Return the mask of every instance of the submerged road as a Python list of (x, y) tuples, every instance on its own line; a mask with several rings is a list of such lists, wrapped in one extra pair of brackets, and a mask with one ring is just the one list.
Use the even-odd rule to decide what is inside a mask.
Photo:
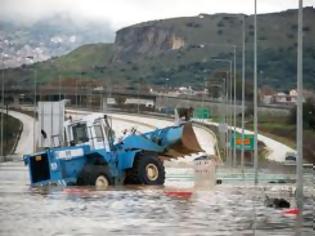
[[(291, 185), (262, 184), (257, 186), (241, 181), (230, 184), (217, 185), (213, 190), (199, 191), (191, 188), (191, 181), (173, 172), (175, 168), (167, 168), (167, 175), (174, 176), (163, 186), (158, 187), (144, 186), (116, 186), (105, 191), (97, 191), (92, 188), (59, 187), (35, 188), (29, 186), (28, 172), (21, 162), (0, 163), (0, 235), (10, 236), (29, 235), (37, 236), (48, 235), (178, 235), (198, 235), (202, 236), (219, 235), (313, 235), (313, 217), (314, 195), (309, 191), (314, 191), (312, 184), (306, 185), (304, 207), (301, 219), (294, 216), (285, 216), (281, 210), (264, 207), (264, 201), (265, 195), (276, 197), (285, 197), (294, 207), (294, 197), (292, 196)], [(163, 128), (165, 122), (148, 118), (128, 117), (138, 123), (128, 121), (126, 116), (124, 120), (114, 119), (113, 124), (118, 136), (121, 130), (132, 125), (137, 127), (139, 131), (143, 132), (153, 129), (152, 125)], [(32, 135), (32, 126), (21, 140), (27, 141)], [(26, 122), (33, 123), (28, 118), (17, 115)], [(28, 148), (22, 143), (19, 150), (24, 151)], [(209, 143), (201, 144), (205, 147), (211, 143), (210, 137), (208, 136)], [(187, 173), (180, 173), (187, 177)], [(27, 142), (29, 146), (32, 142)]]
[[(172, 178), (172, 183), (168, 183), (164, 186), (116, 186), (104, 191), (98, 191), (87, 187), (81, 188), (56, 186), (33, 188), (29, 186), (28, 175), (21, 162), (0, 163), (0, 235), (7, 236), (23, 236), (28, 235), (37, 236), (48, 235), (55, 236), (78, 235), (111, 235), (115, 236), (126, 235), (171, 235), (199, 236), (218, 235), (255, 235), (259, 236), (272, 235), (313, 235), (313, 215), (314, 197), (306, 193), (302, 220), (294, 215), (286, 216), (282, 210), (264, 207), (264, 201), (265, 195), (286, 198), (294, 207), (294, 198), (289, 185), (262, 184), (256, 186), (240, 181), (230, 184), (225, 183), (207, 191), (197, 191), (187, 186), (189, 180), (181, 178)], [(314, 187), (310, 185), (304, 192), (308, 192)]]

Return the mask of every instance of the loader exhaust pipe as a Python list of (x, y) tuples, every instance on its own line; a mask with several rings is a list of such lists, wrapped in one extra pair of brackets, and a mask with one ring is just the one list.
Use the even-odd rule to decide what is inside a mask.
[(170, 146), (164, 155), (170, 158), (174, 158), (183, 157), (183, 156), (201, 152), (205, 151), (201, 148), (194, 131), (192, 125), (192, 123), (188, 122), (190, 123), (185, 123), (183, 126), (182, 135), (180, 139), (174, 144)]

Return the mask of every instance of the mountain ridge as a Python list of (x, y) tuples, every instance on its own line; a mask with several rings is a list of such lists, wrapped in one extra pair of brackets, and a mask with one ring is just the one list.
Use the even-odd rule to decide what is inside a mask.
[[(30, 66), (38, 70), (41, 76), (40, 83), (47, 83), (57, 78), (59, 73), (63, 77), (100, 79), (108, 83), (113, 80), (121, 82), (121, 87), (131, 88), (135, 89), (135, 83), (146, 83), (154, 87), (163, 84), (166, 78), (170, 78), (169, 86), (177, 86), (184, 85), (196, 87), (202, 87), (203, 81), (215, 76), (218, 70), (226, 70), (226, 66), (215, 64), (211, 58), (231, 59), (231, 52), (232, 44), (240, 45), (242, 40), (242, 18), (234, 18), (243, 14), (224, 14), (212, 15), (200, 14), (194, 17), (183, 17), (152, 21), (137, 24), (118, 30), (113, 44), (91, 44), (80, 47), (66, 55)], [(296, 68), (296, 60), (297, 10), (288, 10), (283, 12), (258, 15), (258, 66), (261, 78), (260, 83), (267, 84), (280, 89), (289, 89), (295, 87)], [(304, 61), (305, 85), (315, 88), (315, 70), (313, 66), (315, 62), (315, 11), (313, 7), (306, 7), (304, 11), (304, 46), (305, 50)], [(252, 57), (253, 27), (252, 16), (245, 16), (246, 23), (247, 63), (247, 79), (252, 78)], [(241, 65), (241, 51), (239, 46), (237, 52), (238, 61), (237, 65), (240, 71)], [(10, 71), (17, 78), (21, 77), (17, 70)], [(31, 76), (24, 76), (25, 81), (31, 80)], [(215, 46), (215, 44), (222, 44), (230, 46)], [(55, 70), (49, 69), (48, 64)]]

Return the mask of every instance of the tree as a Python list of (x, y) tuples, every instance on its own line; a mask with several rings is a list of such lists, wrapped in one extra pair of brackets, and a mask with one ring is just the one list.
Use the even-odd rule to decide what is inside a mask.
[(116, 104), (120, 106), (121, 105), (123, 105), (126, 101), (126, 97), (119, 96), (115, 98), (115, 100)]
[[(303, 105), (303, 116), (304, 128), (307, 129), (311, 129), (315, 130), (315, 100), (310, 98), (306, 100), (306, 101)], [(290, 112), (289, 121), (292, 124), (296, 124), (296, 111), (297, 109), (295, 105), (291, 110)]]
[(212, 77), (208, 78), (207, 85), (208, 93), (209, 97), (215, 98), (219, 98), (220, 96), (224, 96), (224, 80), (226, 76), (226, 72), (219, 71), (215, 73), (214, 77)]

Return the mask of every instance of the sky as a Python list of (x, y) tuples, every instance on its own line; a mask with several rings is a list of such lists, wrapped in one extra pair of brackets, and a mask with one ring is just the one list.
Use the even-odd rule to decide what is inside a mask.
[[(44, 17), (49, 17), (53, 16), (57, 13), (68, 14), (72, 18), (79, 21), (86, 20), (99, 22), (104, 21), (114, 30), (144, 21), (183, 16), (193, 16), (202, 13), (212, 14), (215, 13), (238, 13), (253, 14), (254, 0), (0, 0), (0, 19), (4, 19), (10, 21), (27, 24), (31, 24), (39, 20)], [(258, 8), (258, 13), (277, 12), (289, 9), (296, 9), (298, 6), (298, 0), (257, 0)], [(315, 0), (304, 0), (304, 6), (311, 6), (315, 7)]]

